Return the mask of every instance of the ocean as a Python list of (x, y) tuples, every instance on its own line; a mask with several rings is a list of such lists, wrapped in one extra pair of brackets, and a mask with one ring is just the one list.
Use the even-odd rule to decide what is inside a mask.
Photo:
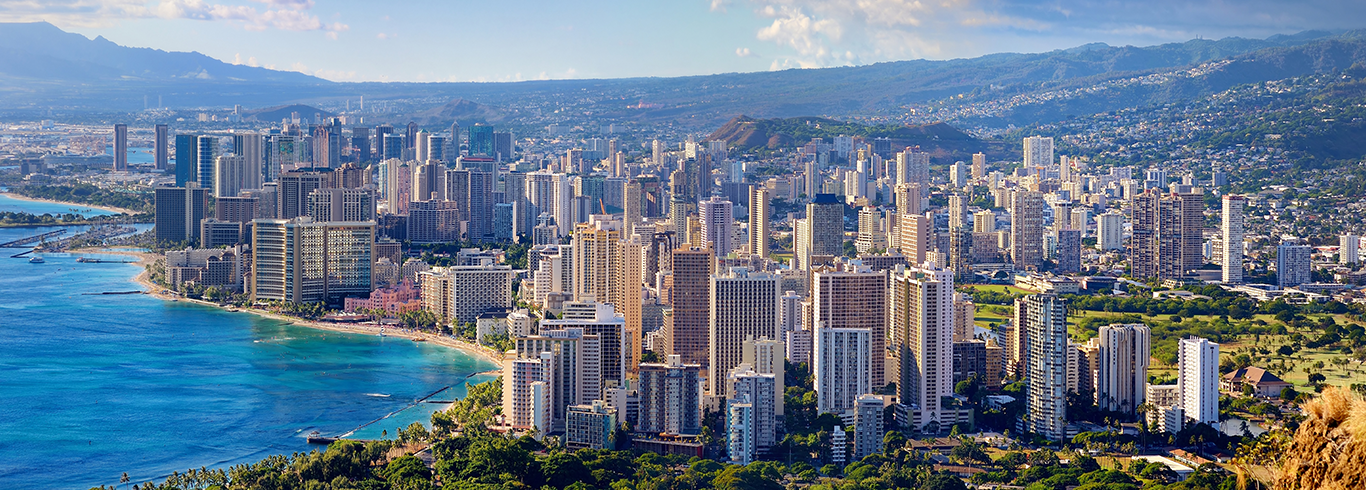
[[(77, 264), (75, 255), (47, 254), (44, 265), (9, 256), (22, 250), (0, 248), (0, 400), (0, 488), (80, 488), (116, 483), (125, 471), (135, 483), (160, 480), (172, 472), (205, 466), (212, 468), (256, 461), (267, 456), (322, 448), (306, 444), (305, 437), (314, 430), (333, 437), (410, 405), (413, 401), (449, 385), (454, 387), (433, 399), (448, 400), (464, 396), (464, 381), (481, 382), (492, 378), (470, 375), (497, 367), (453, 349), (396, 338), (346, 334), (303, 328), (249, 314), (137, 295), (86, 295), (95, 292), (141, 290), (132, 278), (141, 270), (136, 264)], [(393, 437), (397, 428), (428, 419), (442, 405), (422, 403), (355, 433), (356, 438)], [(55, 228), (0, 228), (0, 243)]]

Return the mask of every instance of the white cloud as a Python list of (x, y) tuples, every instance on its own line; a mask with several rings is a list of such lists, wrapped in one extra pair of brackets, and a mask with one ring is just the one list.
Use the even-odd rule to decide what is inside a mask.
[(307, 11), (314, 6), (313, 0), (252, 0), (265, 5), (263, 10), (254, 6), (211, 3), (201, 0), (48, 0), (41, 1), (23, 0), (0, 0), (0, 21), (17, 22), (48, 21), (61, 26), (109, 26), (120, 20), (158, 18), (233, 22), (248, 30), (260, 31), (272, 28), (293, 31), (324, 31), (334, 38), (336, 33), (348, 30), (349, 26), (340, 22), (326, 24)]
[(737, 57), (745, 58), (758, 56), (752, 52), (748, 47), (742, 47), (740, 48), (736, 48), (735, 52)]

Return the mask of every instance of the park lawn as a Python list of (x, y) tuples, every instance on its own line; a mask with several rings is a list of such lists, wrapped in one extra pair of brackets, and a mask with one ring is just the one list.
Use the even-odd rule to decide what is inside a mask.
[(978, 326), (984, 328), (989, 328), (989, 324), (994, 323), (999, 324), (1011, 318), (1011, 307), (1007, 307), (995, 305), (982, 305), (977, 307), (974, 318), (974, 323)]

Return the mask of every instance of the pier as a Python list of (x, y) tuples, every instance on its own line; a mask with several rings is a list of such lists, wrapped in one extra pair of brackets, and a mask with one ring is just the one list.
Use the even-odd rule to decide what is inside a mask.
[(67, 229), (61, 229), (23, 238), (0, 244), (0, 248), (17, 248), (29, 244), (42, 241), (46, 239), (58, 236), (66, 233)]

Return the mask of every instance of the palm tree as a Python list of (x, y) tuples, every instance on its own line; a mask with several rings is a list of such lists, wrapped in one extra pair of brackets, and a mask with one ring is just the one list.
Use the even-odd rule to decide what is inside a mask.
[(120, 480), (120, 484), (122, 484), (126, 486), (131, 480), (127, 472), (123, 472), (123, 473)]

